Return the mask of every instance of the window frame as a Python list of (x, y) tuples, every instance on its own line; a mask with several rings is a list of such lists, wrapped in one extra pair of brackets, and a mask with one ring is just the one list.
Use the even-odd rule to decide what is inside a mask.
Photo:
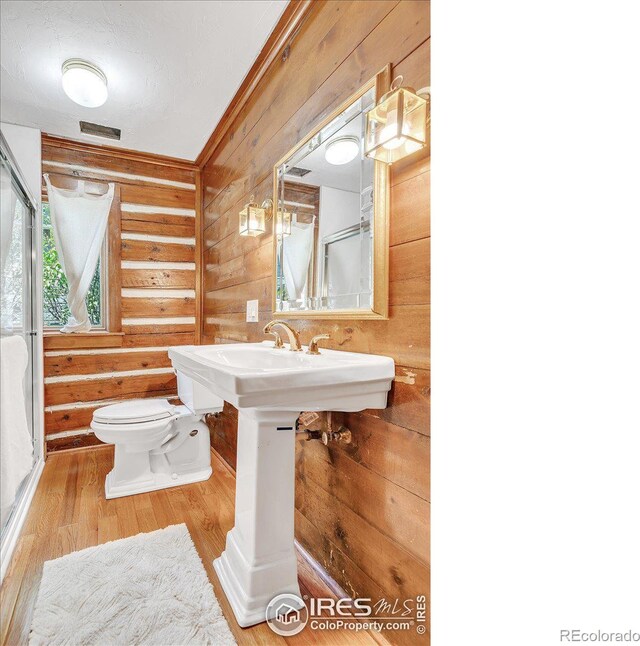
[[(76, 185), (78, 180), (84, 180), (86, 184), (103, 186), (108, 182), (114, 183), (114, 193), (105, 236), (107, 251), (104, 269), (107, 275), (106, 286), (106, 297), (108, 302), (103, 322), (105, 329), (92, 329), (87, 332), (67, 334), (60, 332), (60, 328), (48, 327), (43, 331), (45, 349), (58, 350), (73, 348), (120, 347), (123, 342), (121, 288), (122, 283), (121, 264), (122, 253), (121, 230), (121, 182), (88, 173), (82, 173), (74, 170), (71, 174), (56, 172), (49, 172), (55, 184), (68, 189)], [(41, 202), (49, 203), (45, 181), (42, 182)], [(47, 159), (43, 159), (43, 164), (47, 163)], [(39, 213), (42, 219), (42, 209)]]
[[(90, 332), (103, 333), (108, 331), (109, 313), (109, 300), (108, 296), (109, 292), (109, 250), (108, 237), (109, 227), (107, 227), (103, 241), (99, 257), (100, 267), (100, 305), (101, 321), (100, 325), (92, 325)], [(43, 210), (45, 205), (50, 206), (48, 196), (43, 195), (41, 202), (42, 229), (41, 234), (44, 240), (45, 229), (51, 230), (53, 237), (53, 229), (51, 224), (45, 226)], [(47, 325), (43, 323), (43, 332), (50, 333), (60, 332), (61, 328), (64, 327), (64, 323), (58, 326)], [(43, 304), (43, 322), (44, 320), (44, 302)], [(44, 300), (44, 284), (43, 286), (43, 302)], [(108, 217), (111, 218), (111, 211)], [(44, 251), (44, 243), (42, 246)]]

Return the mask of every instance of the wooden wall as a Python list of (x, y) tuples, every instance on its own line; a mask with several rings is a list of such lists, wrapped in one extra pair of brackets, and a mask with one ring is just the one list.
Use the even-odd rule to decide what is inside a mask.
[[(394, 167), (391, 174), (390, 255), (390, 316), (388, 321), (293, 320), (306, 342), (314, 334), (328, 332), (333, 338), (325, 345), (336, 349), (389, 355), (398, 366), (388, 408), (335, 417), (353, 431), (353, 444), (327, 448), (317, 442), (300, 443), (297, 450), (296, 537), (350, 595), (401, 600), (429, 592), (429, 366), (429, 276), (430, 232), (429, 199), (430, 156), (420, 152)], [(430, 85), (429, 51), (430, 41), (429, 3), (421, 0), (383, 1), (341, 1), (315, 2), (299, 30), (288, 40), (223, 133), (203, 167), (204, 269), (203, 343), (263, 341), (262, 327), (272, 316), (272, 235), (252, 238), (238, 236), (238, 212), (254, 193), (258, 202), (271, 195), (273, 164), (311, 129), (389, 62), (394, 75), (403, 74), (406, 83), (417, 88)], [(237, 412), (230, 405), (211, 426), (212, 445), (230, 465), (235, 465)], [(260, 299), (260, 323), (245, 323), (246, 300)], [(413, 633), (393, 635), (393, 643), (425, 643), (430, 638)]]
[(89, 189), (99, 191), (105, 182), (115, 182), (116, 190), (109, 232), (109, 289), (111, 317), (109, 333), (91, 332), (85, 335), (45, 333), (45, 435), (48, 452), (100, 443), (88, 430), (94, 409), (109, 403), (137, 397), (177, 397), (177, 385), (167, 353), (167, 346), (196, 343), (196, 184), (200, 172), (189, 162), (88, 145), (44, 136), (42, 150), (43, 172), (49, 172), (54, 186), (75, 187), (79, 178), (90, 180)]

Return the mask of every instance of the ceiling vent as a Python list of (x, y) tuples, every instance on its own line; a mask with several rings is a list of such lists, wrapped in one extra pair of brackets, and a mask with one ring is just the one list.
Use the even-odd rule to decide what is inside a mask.
[(116, 128), (106, 126), (83, 121), (79, 121), (80, 129), (82, 133), (94, 136), (116, 140), (120, 140), (121, 136), (121, 130)]
[(300, 167), (294, 167), (290, 169), (289, 169), (286, 174), (298, 177), (303, 177), (311, 172), (311, 170), (302, 168)]

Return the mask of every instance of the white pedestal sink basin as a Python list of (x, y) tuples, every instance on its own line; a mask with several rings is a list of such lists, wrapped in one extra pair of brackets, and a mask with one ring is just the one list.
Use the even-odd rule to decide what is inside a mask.
[(395, 372), (393, 360), (387, 357), (327, 350), (318, 355), (273, 348), (271, 343), (171, 347), (168, 353), (175, 367), (239, 409), (236, 485), (235, 526), (227, 535), (226, 548), (214, 566), (240, 626), (246, 627), (264, 621), (266, 608), (272, 597), (287, 592), (300, 596), (294, 547), (294, 483), (295, 423), (300, 411), (358, 411), (368, 408), (384, 408)]

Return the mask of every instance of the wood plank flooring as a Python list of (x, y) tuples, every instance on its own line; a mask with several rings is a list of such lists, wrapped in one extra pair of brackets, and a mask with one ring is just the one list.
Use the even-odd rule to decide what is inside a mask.
[[(53, 454), (49, 456), (10, 566), (0, 592), (0, 643), (13, 646), (27, 644), (32, 615), (44, 562), (87, 547), (180, 523), (186, 523), (235, 638), (240, 646), (289, 643), (295, 645), (316, 644), (347, 645), (388, 644), (385, 638), (378, 634), (362, 631), (313, 631), (308, 627), (297, 636), (285, 639), (276, 635), (264, 623), (247, 629), (238, 627), (211, 563), (223, 550), (227, 531), (232, 528), (234, 513), (235, 478), (232, 471), (213, 452), (211, 461), (215, 474), (206, 482), (113, 500), (104, 499), (104, 478), (112, 466), (113, 451), (111, 446)], [(307, 562), (299, 555), (299, 576), (302, 593), (314, 597), (335, 595)]]

